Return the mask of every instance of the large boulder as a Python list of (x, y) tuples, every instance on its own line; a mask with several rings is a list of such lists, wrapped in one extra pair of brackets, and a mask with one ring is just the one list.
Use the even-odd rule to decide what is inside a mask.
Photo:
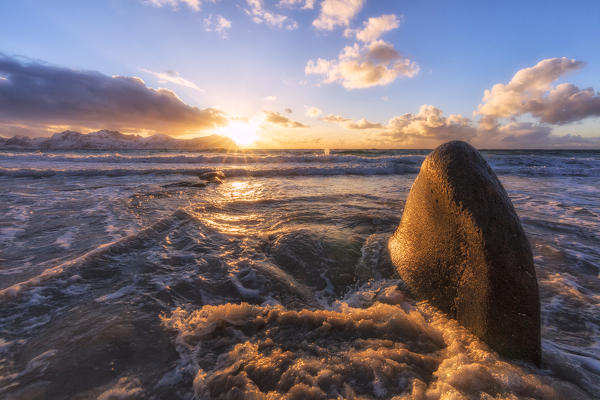
[(531, 249), (518, 217), (507, 194), (495, 174), (477, 150), (462, 141), (452, 141), (438, 147), (426, 158), (410, 191), (398, 229), (389, 241), (390, 254), (395, 267), (416, 298), (426, 300), (451, 316), (501, 354), (508, 357), (526, 360), (539, 364), (541, 359), (540, 336), (540, 305), (538, 288)]

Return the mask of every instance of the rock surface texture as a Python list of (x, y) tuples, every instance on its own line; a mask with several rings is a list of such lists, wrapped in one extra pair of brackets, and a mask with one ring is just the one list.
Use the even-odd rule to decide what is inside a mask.
[(501, 354), (507, 357), (526, 360), (539, 364), (541, 360), (540, 335), (540, 301), (531, 248), (510, 199), (493, 171), (475, 148), (464, 142), (452, 141), (438, 147), (425, 160), (409, 194), (398, 229), (388, 243), (393, 264), (416, 298), (426, 300), (451, 316)]

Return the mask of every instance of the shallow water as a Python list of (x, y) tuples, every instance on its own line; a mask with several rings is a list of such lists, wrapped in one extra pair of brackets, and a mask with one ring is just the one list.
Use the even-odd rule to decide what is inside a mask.
[[(0, 152), (0, 298), (0, 397), (13, 398), (191, 398), (244, 397), (249, 398), (502, 398), (593, 398), (600, 390), (600, 186), (600, 152), (512, 151), (483, 152), (511, 196), (533, 247), (542, 304), (542, 368), (501, 358), (477, 339), (425, 303), (416, 303), (405, 294), (386, 257), (386, 241), (398, 224), (409, 189), (427, 151), (332, 151), (329, 156), (313, 151), (256, 151), (232, 154), (197, 152), (5, 152)], [(222, 185), (210, 184), (203, 188), (163, 187), (181, 181), (197, 182), (199, 172), (222, 169), (227, 176)]]

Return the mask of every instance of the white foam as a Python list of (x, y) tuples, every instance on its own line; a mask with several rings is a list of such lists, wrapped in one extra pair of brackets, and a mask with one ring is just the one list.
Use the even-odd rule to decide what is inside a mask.
[(99, 297), (94, 300), (97, 302), (104, 302), (120, 298), (130, 293), (135, 289), (133, 285), (128, 285), (130, 286), (125, 286), (116, 291)]
[(65, 249), (69, 249), (76, 234), (76, 230), (68, 230), (57, 238), (54, 243), (55, 244)]
[(135, 377), (124, 377), (119, 379), (117, 383), (114, 386), (100, 394), (96, 400), (125, 400), (138, 399), (142, 398), (143, 390), (139, 379)]
[[(441, 399), (458, 398), (479, 398), (482, 394), (494, 398), (521, 398), (556, 399), (562, 395), (562, 386), (554, 387), (535, 367), (510, 363), (502, 360), (483, 343), (457, 324), (425, 303), (398, 305), (372, 301), (362, 309), (338, 301), (331, 309), (293, 310), (277, 305), (224, 304), (217, 306), (206, 306), (194, 311), (177, 310), (162, 319), (165, 325), (178, 331), (179, 352), (191, 355), (197, 370), (193, 385), (198, 398), (210, 398), (234, 391), (258, 398), (293, 397), (351, 397), (358, 396)], [(217, 359), (200, 349), (213, 349), (213, 342), (219, 344), (220, 353)], [(402, 298), (391, 293), (397, 284), (381, 288), (391, 300)], [(572, 387), (574, 397), (583, 393)], [(353, 296), (364, 300), (370, 296)]]

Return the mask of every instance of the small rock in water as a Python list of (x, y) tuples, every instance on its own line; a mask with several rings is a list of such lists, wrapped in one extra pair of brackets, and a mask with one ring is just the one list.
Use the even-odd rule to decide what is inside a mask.
[(450, 315), (501, 354), (508, 357), (526, 360), (539, 364), (541, 359), (540, 336), (540, 301), (531, 248), (510, 199), (493, 171), (475, 148), (461, 141), (452, 141), (438, 147), (425, 160), (409, 194), (398, 229), (388, 243), (393, 264), (416, 298), (428, 300), (434, 305)]
[(225, 178), (225, 175), (223, 171), (219, 170), (214, 170), (216, 171), (211, 171), (203, 173), (199, 175), (199, 178), (203, 180), (210, 181), (208, 182), (222, 183)]

